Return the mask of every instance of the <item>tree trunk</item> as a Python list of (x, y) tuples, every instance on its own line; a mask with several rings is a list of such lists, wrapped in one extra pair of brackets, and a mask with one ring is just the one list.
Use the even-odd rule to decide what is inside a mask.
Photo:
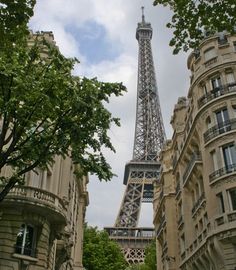
[(4, 201), (3, 200), (7, 195), (10, 191), (15, 185), (18, 181), (19, 180), (15, 177), (11, 177), (13, 178), (10, 178), (9, 182), (8, 182), (0, 193), (0, 202)]

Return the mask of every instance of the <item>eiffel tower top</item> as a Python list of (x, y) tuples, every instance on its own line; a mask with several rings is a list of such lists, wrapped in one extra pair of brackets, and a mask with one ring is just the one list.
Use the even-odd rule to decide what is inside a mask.
[(142, 11), (142, 21), (138, 23), (137, 29), (136, 32), (136, 39), (139, 40), (141, 38), (146, 38), (151, 39), (152, 37), (152, 29), (151, 24), (145, 21), (144, 8), (143, 6), (141, 7)]
[(144, 7), (142, 7), (142, 21), (138, 23), (136, 31), (136, 38), (139, 44), (138, 74), (137, 93), (136, 116), (136, 121), (133, 154), (133, 161), (157, 161), (166, 137), (162, 117), (158, 93), (154, 64), (151, 47), (152, 29), (151, 24), (145, 21), (144, 11)]

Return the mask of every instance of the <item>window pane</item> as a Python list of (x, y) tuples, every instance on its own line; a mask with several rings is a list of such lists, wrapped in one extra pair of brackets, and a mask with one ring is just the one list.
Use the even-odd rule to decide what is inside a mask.
[(16, 251), (14, 252), (22, 254), (23, 252), (22, 248), (23, 246), (24, 237), (25, 233), (25, 224), (22, 224), (22, 225), (17, 235), (16, 244)]
[(29, 226), (27, 226), (26, 234), (25, 238), (24, 253), (26, 255), (31, 255), (33, 244), (33, 227)]
[(227, 147), (223, 148), (223, 150), (224, 162), (226, 167), (231, 164), (230, 151), (230, 149), (228, 145)]
[(232, 145), (229, 145), (223, 148), (223, 153), (225, 165), (227, 168), (227, 166), (236, 164), (236, 152), (234, 144), (230, 144)]
[(15, 252), (21, 254), (30, 256), (34, 256), (34, 245), (33, 247), (34, 241), (34, 229), (32, 226), (23, 224), (22, 225), (17, 235), (15, 248)]
[(218, 193), (220, 194), (217, 194), (218, 201), (220, 212), (220, 213), (224, 213), (225, 212), (224, 201), (222, 193)]
[(218, 77), (216, 78), (215, 78), (211, 80), (213, 89), (216, 89), (221, 87), (222, 86), (221, 79), (222, 78)]
[(230, 148), (231, 160), (232, 164), (236, 164), (236, 152), (234, 144), (233, 146), (232, 144)]
[(224, 110), (219, 111), (216, 113), (217, 121), (218, 124), (222, 124), (221, 123), (226, 121), (229, 120), (228, 110), (226, 109), (222, 109)]
[(230, 195), (231, 202), (232, 208), (232, 210), (236, 210), (236, 189), (233, 189), (229, 191)]

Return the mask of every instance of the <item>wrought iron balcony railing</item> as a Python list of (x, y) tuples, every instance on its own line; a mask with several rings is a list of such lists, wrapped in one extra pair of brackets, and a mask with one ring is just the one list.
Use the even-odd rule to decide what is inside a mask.
[(159, 237), (160, 233), (162, 230), (165, 224), (165, 216), (162, 216), (160, 222), (160, 224), (157, 231), (156, 236)]
[(197, 161), (202, 161), (202, 158), (200, 152), (194, 152), (191, 157), (189, 163), (188, 163), (184, 173), (183, 176), (183, 184), (185, 184), (194, 166)]
[(178, 228), (180, 228), (183, 224), (184, 223), (183, 216), (181, 215), (178, 220)]
[(219, 177), (229, 174), (233, 172), (236, 172), (236, 164), (230, 164), (220, 169), (213, 172), (213, 173), (209, 175), (209, 179), (210, 183), (217, 179), (217, 178), (221, 178)]
[(210, 140), (221, 134), (231, 131), (236, 129), (236, 118), (233, 118), (216, 125), (207, 130), (204, 134), (204, 142), (206, 143)]
[(230, 83), (230, 84), (219, 87), (206, 94), (203, 95), (198, 101), (198, 107), (199, 109), (204, 105), (208, 103), (210, 101), (220, 96), (222, 96), (229, 93), (234, 92), (236, 91), (236, 82), (234, 83)]
[(176, 194), (177, 196), (180, 191), (180, 182), (178, 182), (176, 188), (176, 192), (175, 190)]
[(192, 214), (194, 214), (200, 206), (205, 199), (205, 193), (203, 192), (198, 199), (194, 205), (192, 209)]

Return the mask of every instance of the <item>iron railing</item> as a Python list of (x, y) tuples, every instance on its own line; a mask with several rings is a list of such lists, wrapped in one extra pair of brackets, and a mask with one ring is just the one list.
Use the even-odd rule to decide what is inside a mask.
[(204, 142), (206, 143), (210, 140), (221, 134), (225, 133), (229, 131), (234, 130), (236, 129), (236, 118), (232, 118), (234, 119), (230, 119), (216, 125), (207, 130), (204, 134)]
[(198, 199), (194, 205), (192, 209), (192, 214), (194, 214), (201, 204), (205, 199), (205, 193), (203, 192)]
[(231, 83), (223, 86), (218, 87), (215, 89), (214, 89), (208, 93), (204, 94), (198, 101), (198, 107), (199, 109), (204, 105), (208, 103), (210, 101), (220, 96), (222, 96), (231, 92), (235, 92), (236, 90), (236, 81), (235, 83)]
[(209, 175), (209, 181), (211, 182), (222, 176), (229, 174), (229, 173), (236, 172), (236, 164), (230, 164), (226, 166), (215, 171)]
[(194, 152), (191, 157), (189, 163), (188, 163), (184, 173), (183, 176), (183, 183), (185, 184), (187, 180), (189, 175), (193, 168), (195, 164), (195, 162), (199, 161), (203, 161), (202, 160), (200, 152)]
[(161, 221), (160, 219), (160, 224), (156, 233), (156, 236), (159, 237), (160, 233), (162, 230), (165, 224), (165, 216), (162, 216)]

